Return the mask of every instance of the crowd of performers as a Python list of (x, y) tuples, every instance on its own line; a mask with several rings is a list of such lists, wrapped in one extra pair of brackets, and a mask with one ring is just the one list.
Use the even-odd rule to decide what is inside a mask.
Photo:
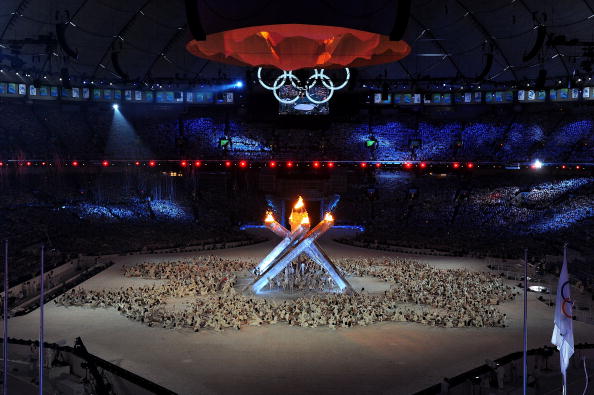
[(226, 328), (239, 329), (243, 326), (282, 323), (305, 327), (342, 327), (363, 326), (386, 321), (411, 322), (444, 327), (505, 327), (507, 318), (496, 306), (513, 298), (517, 292), (493, 274), (459, 269), (440, 270), (407, 258), (345, 258), (334, 261), (345, 276), (374, 277), (388, 283), (390, 288), (382, 292), (368, 292), (360, 289), (350, 294), (328, 292), (298, 293), (293, 297), (283, 297), (287, 290), (328, 291), (330, 283), (327, 275), (307, 260), (297, 261), (274, 279), (269, 288), (281, 290), (280, 297), (263, 297), (245, 292), (237, 285), (238, 277), (253, 276), (254, 263), (240, 260), (229, 260), (211, 256), (156, 263), (148, 262), (132, 266), (122, 266), (124, 276), (155, 280), (151, 285), (113, 289), (92, 290), (78, 287), (57, 298), (54, 303), (64, 306), (112, 307), (128, 318), (153, 326), (174, 329), (188, 328), (195, 331), (206, 329), (222, 330)]

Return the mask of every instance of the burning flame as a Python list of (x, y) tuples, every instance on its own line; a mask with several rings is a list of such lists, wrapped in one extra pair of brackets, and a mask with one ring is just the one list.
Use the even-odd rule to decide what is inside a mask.
[(275, 221), (274, 216), (273, 218), (272, 212), (268, 211), (266, 216), (265, 221), (267, 223), (271, 223)]
[(310, 223), (309, 218), (310, 217), (306, 216), (302, 218), (301, 225), (309, 225)]
[(326, 213), (326, 214), (324, 218), (325, 221), (332, 222), (334, 221), (334, 219), (331, 213), (330, 212)]
[(304, 207), (304, 203), (302, 198), (303, 197), (299, 196), (298, 200), (294, 207), (295, 209), (299, 209), (303, 207)]

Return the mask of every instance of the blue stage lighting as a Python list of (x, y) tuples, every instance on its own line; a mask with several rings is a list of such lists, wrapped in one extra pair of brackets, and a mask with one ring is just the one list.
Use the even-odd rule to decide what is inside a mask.
[(243, 87), (243, 83), (242, 81), (238, 81), (235, 83), (235, 87), (237, 88), (241, 88)]
[(119, 109), (119, 105), (117, 104), (113, 104), (112, 107), (114, 110), (118, 110)]

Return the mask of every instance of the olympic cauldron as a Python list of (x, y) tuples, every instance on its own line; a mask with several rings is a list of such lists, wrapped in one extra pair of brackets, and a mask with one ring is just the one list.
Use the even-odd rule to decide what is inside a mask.
[(275, 220), (271, 212), (268, 212), (265, 221), (266, 227), (282, 238), (281, 242), (260, 262), (254, 270), (257, 277), (249, 286), (252, 292), (257, 293), (265, 286), (296, 258), (303, 253), (307, 255), (327, 272), (333, 280), (341, 292), (352, 293), (352, 288), (317, 242), (317, 239), (333, 226), (335, 220), (329, 211), (320, 223), (311, 229), (308, 215), (303, 200), (300, 196), (289, 217), (290, 231)]

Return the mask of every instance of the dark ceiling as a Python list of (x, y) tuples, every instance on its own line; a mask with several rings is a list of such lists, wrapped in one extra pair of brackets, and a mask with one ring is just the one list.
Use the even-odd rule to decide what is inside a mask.
[[(132, 79), (215, 77), (222, 73), (231, 78), (244, 75), (244, 69), (205, 61), (188, 54), (184, 46), (191, 38), (186, 25), (184, 0), (1, 0), (0, 5), (0, 65), (7, 68), (54, 73), (67, 66), (71, 75), (114, 80), (118, 73), (112, 61), (112, 52), (117, 53), (120, 69)], [(574, 74), (589, 75), (589, 58), (583, 53), (593, 49), (594, 0), (413, 0), (411, 15), (404, 39), (414, 48), (412, 54), (400, 62), (361, 70), (361, 75), (371, 78), (386, 71), (389, 78), (399, 79), (418, 78), (473, 78), (483, 71), (488, 52), (493, 54), (493, 65), (485, 78), (497, 81), (535, 79), (540, 69), (545, 67), (549, 77), (565, 78)], [(198, 0), (203, 25), (208, 33), (241, 26), (289, 22), (340, 25), (389, 34), (395, 19), (396, 1), (376, 0), (357, 1), (327, 0), (286, 1), (282, 0)], [(70, 21), (65, 33), (67, 44), (78, 51), (78, 60), (67, 57), (62, 49), (55, 47), (56, 23)], [(523, 55), (531, 50), (537, 38), (537, 24), (546, 26), (546, 38), (543, 47), (534, 58), (524, 62)], [(565, 35), (565, 39), (553, 36)]]

